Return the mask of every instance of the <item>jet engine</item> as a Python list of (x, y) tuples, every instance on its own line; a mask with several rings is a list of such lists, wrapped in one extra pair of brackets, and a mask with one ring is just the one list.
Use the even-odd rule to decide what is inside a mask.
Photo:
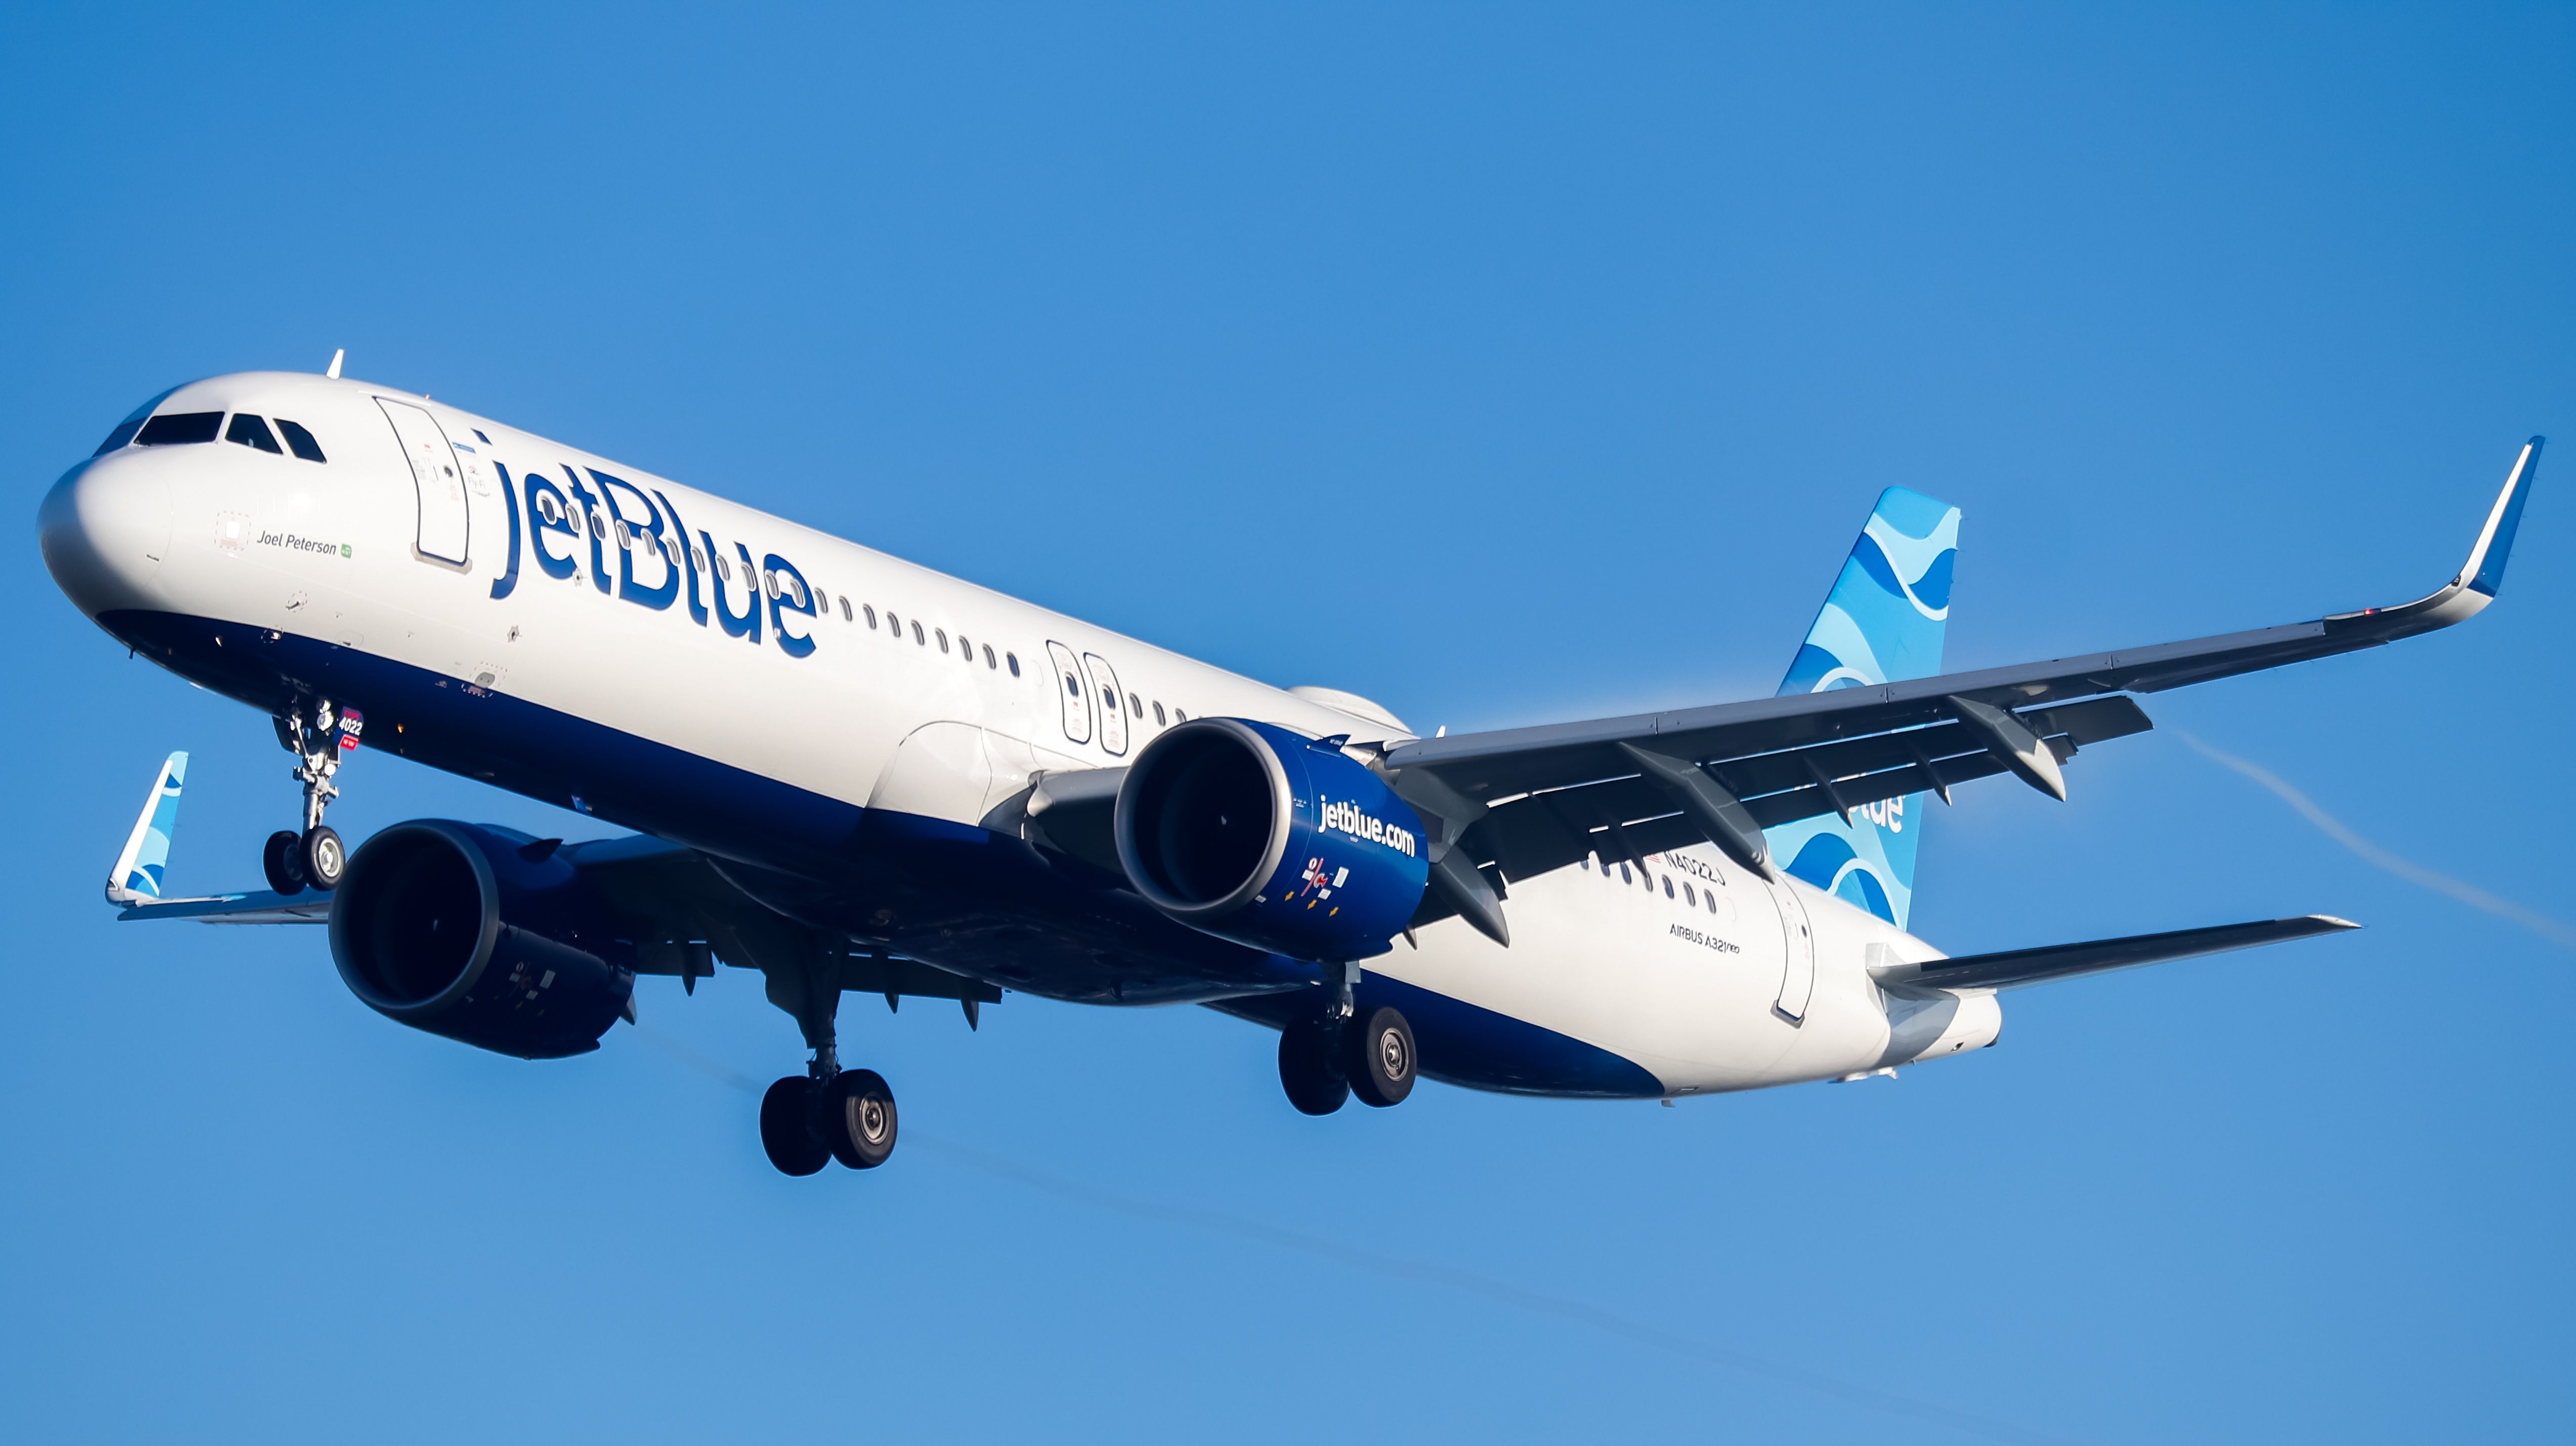
[(1116, 799), (1113, 830), (1118, 857), (1132, 885), (1162, 912), (1205, 933), (1299, 959), (1337, 963), (1384, 953), (1421, 903), (1428, 878), (1427, 837), (1419, 816), (1374, 773), (1330, 743), (1247, 719), (1211, 718), (1178, 723), (1151, 743), (1131, 766)]
[(630, 1011), (634, 974), (618, 960), (629, 947), (613, 937), (613, 916), (549, 842), (517, 838), (486, 827), (445, 820), (418, 820), (383, 829), (356, 852), (332, 901), (328, 933), (336, 965), (349, 988), (368, 1006), (401, 1023), (495, 1052), (525, 1058), (557, 1058), (591, 1051), (613, 1022)]

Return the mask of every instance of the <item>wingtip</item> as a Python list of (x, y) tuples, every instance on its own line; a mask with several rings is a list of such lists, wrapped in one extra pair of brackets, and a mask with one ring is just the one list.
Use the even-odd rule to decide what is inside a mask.
[(2545, 439), (2537, 434), (2527, 441), (2495, 502), (2462, 574), (2468, 588), (2491, 599), (2498, 592), (2524, 507), (2530, 492)]
[(2305, 916), (2311, 921), (2335, 930), (2356, 930), (2365, 927), (2357, 922), (2335, 916), (2320, 914)]

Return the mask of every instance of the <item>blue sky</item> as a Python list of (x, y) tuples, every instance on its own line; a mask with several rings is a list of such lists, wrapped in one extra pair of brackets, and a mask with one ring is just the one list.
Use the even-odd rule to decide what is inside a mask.
[[(1086, 1439), (2421, 1440), (2567, 1437), (2570, 949), (2374, 868), (2171, 730), (2268, 767), (2377, 845), (2569, 922), (2565, 666), (2576, 530), (2566, 456), (2544, 471), (2499, 608), (2439, 638), (2147, 700), (2165, 731), (2087, 753), (2064, 806), (1995, 780), (1930, 819), (1915, 926), (1956, 953), (2318, 910), (2362, 919), (2365, 933), (2012, 995), (2001, 1048), (1885, 1081), (1654, 1106), (1524, 1102), (1427, 1085), (1403, 1109), (1305, 1120), (1280, 1100), (1268, 1034), (1199, 1009), (1109, 1012), (1012, 997), (970, 1035), (953, 1009), (847, 1002), (844, 1051), (895, 1081), (907, 1131), (894, 1169), (786, 1181), (761, 1160), (747, 1093), (800, 1058), (751, 976), (641, 986), (643, 1028), (578, 1061), (529, 1065), (399, 1029), (342, 990), (319, 932), (116, 927), (97, 888), (162, 754), (194, 751), (172, 884), (240, 886), (294, 797), (265, 720), (124, 657), (53, 591), (34, 549), (35, 500), (137, 400), (189, 377), (324, 362), (477, 409), (1276, 682), (1338, 685), (1452, 730), (1769, 693), (1878, 488), (1903, 483), (1966, 509), (1949, 662), (1964, 668), (2295, 620), (2414, 597), (2449, 578), (2523, 437), (2576, 434), (2574, 20), (2556, 7), (1838, 8), (1720, 15), (1701, 7), (390, 8), (15, 8), (0, 17), (0, 450), (20, 496), (0, 762), (19, 823), (2, 845), (17, 933), (0, 1039), (0, 1431), (24, 1439)], [(564, 833), (583, 822), (370, 752), (344, 774), (343, 831), (444, 814)]]

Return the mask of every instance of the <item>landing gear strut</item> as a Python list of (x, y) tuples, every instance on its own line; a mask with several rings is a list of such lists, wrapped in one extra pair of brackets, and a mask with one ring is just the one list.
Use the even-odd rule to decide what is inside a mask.
[(813, 1056), (805, 1075), (777, 1079), (764, 1095), (759, 1115), (762, 1144), (774, 1167), (791, 1176), (813, 1175), (832, 1159), (851, 1169), (872, 1169), (889, 1159), (899, 1134), (896, 1104), (886, 1080), (870, 1069), (843, 1070), (836, 1053), (836, 1015), (840, 994), (839, 951), (801, 940), (795, 946), (774, 945), (770, 958), (760, 960), (771, 1001), (795, 1017)]
[(299, 758), (292, 776), (303, 785), (303, 828), (300, 833), (282, 830), (270, 836), (263, 849), (263, 870), (274, 892), (289, 896), (309, 886), (324, 893), (335, 889), (345, 870), (347, 854), (339, 835), (321, 821), (329, 800), (339, 795), (333, 780), (338, 767), (343, 713), (332, 701), (323, 699), (307, 709), (300, 704), (274, 720), (280, 744)]
[(1371, 1107), (1390, 1107), (1408, 1097), (1416, 1074), (1416, 1045), (1405, 1017), (1394, 1008), (1380, 1008), (1359, 1019), (1352, 997), (1356, 967), (1348, 968), (1331, 1004), (1318, 1015), (1292, 1021), (1282, 1031), (1278, 1058), (1282, 1085), (1292, 1105), (1304, 1114), (1319, 1116), (1333, 1113), (1353, 1096)]

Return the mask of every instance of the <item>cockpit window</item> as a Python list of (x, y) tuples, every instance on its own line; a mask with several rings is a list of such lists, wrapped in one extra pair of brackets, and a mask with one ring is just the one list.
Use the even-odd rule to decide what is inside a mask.
[(135, 438), (136, 444), (146, 446), (209, 443), (216, 439), (224, 414), (219, 411), (160, 415), (150, 419)]
[(225, 441), (249, 446), (268, 453), (282, 455), (282, 450), (264, 420), (255, 414), (235, 414), (225, 432)]
[(278, 417), (275, 424), (295, 456), (306, 461), (321, 463), (328, 460), (311, 432), (296, 422)]
[(144, 423), (144, 417), (133, 417), (122, 421), (92, 455), (98, 456), (120, 448), (131, 442)]
[(179, 388), (172, 387), (154, 396), (128, 414), (93, 454), (97, 456), (122, 447), (129, 443), (158, 406)]

